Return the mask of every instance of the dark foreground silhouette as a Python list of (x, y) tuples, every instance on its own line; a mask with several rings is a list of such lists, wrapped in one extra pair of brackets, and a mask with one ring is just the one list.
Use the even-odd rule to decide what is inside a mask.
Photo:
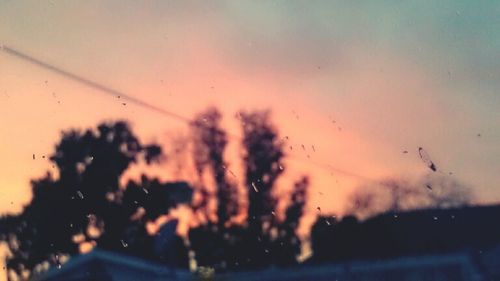
[[(6, 242), (12, 255), (6, 259), (10, 275), (33, 275), (44, 270), (46, 264), (58, 267), (67, 257), (77, 255), (83, 246), (93, 246), (110, 251), (133, 255), (177, 267), (188, 267), (188, 251), (197, 263), (221, 270), (245, 268), (260, 268), (274, 264), (283, 266), (297, 263), (295, 257), (300, 252), (300, 242), (296, 232), (305, 202), (308, 183), (307, 177), (301, 178), (291, 189), (289, 204), (281, 220), (274, 215), (279, 201), (288, 198), (275, 198), (273, 194), (275, 183), (284, 170), (283, 140), (279, 139), (276, 128), (271, 124), (268, 112), (242, 112), (237, 115), (242, 129), (241, 152), (244, 171), (242, 182), (246, 192), (242, 191), (224, 156), (228, 140), (227, 134), (221, 126), (222, 115), (215, 109), (209, 109), (191, 122), (192, 136), (187, 144), (193, 149), (192, 157), (195, 167), (186, 182), (164, 182), (154, 177), (142, 176), (140, 180), (121, 185), (120, 181), (125, 171), (134, 164), (141, 163), (146, 166), (174, 158), (175, 154), (166, 155), (158, 144), (143, 144), (124, 121), (99, 124), (95, 129), (65, 131), (49, 158), (54, 171), (39, 179), (31, 180), (33, 198), (20, 215), (4, 216), (0, 222), (0, 239)], [(163, 226), (158, 232), (148, 233), (147, 225), (182, 204), (189, 207), (196, 216), (203, 218), (202, 223), (183, 237), (176, 234), (175, 220)], [(213, 201), (217, 202), (214, 209), (209, 203)], [(196, 192), (198, 200), (191, 200)], [(235, 217), (244, 217), (236, 223)]]
[[(159, 144), (143, 144), (125, 121), (103, 123), (92, 129), (65, 131), (49, 158), (54, 169), (43, 177), (32, 181), (33, 198), (20, 215), (4, 216), (0, 221), (0, 239), (6, 243), (12, 254), (6, 261), (10, 275), (34, 276), (46, 270), (46, 264), (57, 268), (67, 258), (79, 254), (84, 246), (96, 247), (111, 252), (134, 256), (172, 267), (187, 268), (190, 261), (196, 261), (197, 265), (212, 268), (217, 272), (259, 270), (273, 266), (284, 267), (298, 266), (297, 258), (301, 250), (301, 242), (296, 233), (307, 201), (309, 181), (306, 176), (299, 178), (284, 198), (277, 198), (275, 194), (276, 182), (287, 167), (284, 163), (286, 139), (279, 137), (276, 127), (271, 124), (269, 112), (242, 112), (236, 115), (241, 125), (240, 153), (244, 170), (242, 179), (237, 179), (225, 157), (229, 136), (222, 126), (222, 115), (215, 109), (209, 109), (197, 116), (191, 124), (191, 137), (179, 147), (189, 147), (195, 169), (189, 170), (184, 166), (188, 175), (185, 182), (165, 182), (155, 177), (144, 176), (120, 185), (122, 177), (129, 167), (138, 163), (147, 166), (166, 161), (180, 160), (180, 155), (166, 152)], [(312, 229), (311, 236), (313, 255), (305, 264), (366, 259), (377, 260), (409, 255), (438, 254), (467, 249), (478, 250), (496, 245), (500, 239), (500, 230), (495, 222), (500, 214), (500, 207), (466, 207), (468, 200), (457, 184), (437, 178), (432, 180), (432, 188), (407, 186), (404, 182), (387, 184), (390, 196), (387, 207), (376, 212), (393, 211), (361, 222), (352, 216), (339, 221), (331, 217), (319, 217)], [(183, 237), (176, 233), (178, 220), (172, 220), (157, 231), (148, 232), (148, 226), (162, 216), (168, 214), (180, 205), (184, 205), (200, 222)], [(352, 213), (366, 214), (373, 211), (373, 198), (381, 195), (367, 194), (353, 198)], [(403, 212), (408, 206), (404, 202), (415, 202), (417, 198), (426, 207), (447, 207), (452, 209)], [(277, 213), (282, 199), (288, 202), (282, 214)]]

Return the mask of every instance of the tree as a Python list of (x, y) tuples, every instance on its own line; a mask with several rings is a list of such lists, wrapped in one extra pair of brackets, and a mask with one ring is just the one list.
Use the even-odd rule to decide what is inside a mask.
[(309, 186), (309, 178), (304, 176), (304, 177), (295, 183), (291, 196), (291, 201), (285, 213), (285, 221), (276, 226), (276, 236), (273, 243), (274, 245), (272, 253), (273, 257), (273, 262), (278, 265), (285, 266), (296, 264), (296, 257), (300, 254), (301, 248), (300, 238), (299, 240), (296, 233), (300, 223), (300, 220), (303, 215), (307, 197), (307, 190)]
[[(311, 231), (313, 257), (312, 262), (337, 261), (343, 261), (355, 259), (375, 259), (407, 255), (441, 253), (466, 247), (498, 243), (498, 239), (491, 234), (483, 235), (472, 234), (480, 231), (471, 227), (473, 220), (482, 220), (493, 216), (498, 213), (498, 207), (494, 208), (492, 212), (485, 210), (470, 210), (466, 208), (471, 201), (472, 195), (468, 188), (452, 177), (432, 173), (420, 177), (415, 180), (401, 179), (387, 179), (376, 185), (362, 185), (350, 197), (347, 215), (340, 222), (334, 217), (319, 216)], [(479, 228), (487, 228), (486, 223)]]
[[(3, 218), (0, 224), (4, 225), (2, 238), (7, 242), (12, 255), (7, 262), (9, 269), (20, 276), (28, 276), (42, 265), (48, 263), (54, 265), (59, 264), (65, 256), (79, 254), (79, 246), (85, 242), (110, 250), (131, 252), (140, 255), (146, 255), (142, 246), (148, 240), (144, 225), (146, 218), (150, 219), (162, 212), (166, 212), (171, 205), (166, 202), (156, 204), (148, 198), (164, 198), (160, 196), (149, 197), (144, 193), (149, 189), (153, 193), (168, 192), (166, 186), (158, 181), (144, 178), (140, 185), (130, 182), (124, 191), (120, 186), (119, 181), (125, 170), (131, 165), (139, 161), (144, 161), (148, 164), (161, 160), (161, 147), (151, 144), (143, 145), (134, 134), (126, 122), (120, 121), (112, 123), (102, 123), (95, 129), (88, 129), (84, 131), (71, 130), (63, 133), (62, 137), (50, 159), (58, 171), (58, 178), (49, 173), (44, 177), (32, 181), (32, 201), (26, 206), (20, 215)], [(142, 207), (148, 215), (138, 219), (132, 218)]]
[(443, 208), (460, 207), (468, 205), (472, 199), (472, 195), (470, 189), (462, 183), (451, 177), (434, 173), (427, 174), (415, 180), (404, 179), (400, 178), (391, 178), (383, 180), (380, 184), (361, 185), (351, 194), (346, 213), (355, 215), (362, 219), (384, 212), (398, 212), (408, 210), (427, 208)]
[(200, 175), (208, 168), (213, 176), (214, 182), (216, 186), (218, 228), (222, 229), (228, 225), (230, 219), (238, 214), (238, 195), (235, 183), (230, 181), (227, 174), (228, 164), (224, 159), (224, 153), (228, 142), (227, 138), (227, 134), (221, 127), (222, 114), (215, 108), (210, 108), (198, 115), (191, 124), (193, 129), (193, 135), (195, 147), (194, 154), (194, 158), (197, 171)]
[[(167, 238), (163, 235), (152, 235), (145, 227), (167, 213), (178, 204), (190, 204), (193, 191), (191, 186), (183, 182), (165, 182), (153, 177), (142, 176), (139, 180), (131, 180), (122, 187), (120, 181), (125, 171), (133, 164), (143, 162), (149, 165), (163, 160), (162, 148), (158, 145), (141, 143), (125, 121), (101, 124), (95, 129), (65, 131), (50, 158), (57, 171), (55, 175), (48, 173), (44, 177), (32, 181), (33, 200), (23, 208), (22, 214), (0, 218), (0, 239), (7, 242), (12, 254), (8, 261), (10, 271), (25, 278), (44, 269), (49, 265), (59, 265), (68, 257), (78, 254), (86, 247), (97, 247), (112, 251), (130, 254), (179, 266), (188, 266), (188, 250), (182, 237)], [(243, 137), (241, 143), (244, 177), (241, 182), (247, 189), (247, 201), (241, 198), (236, 177), (231, 171), (225, 157), (228, 135), (222, 126), (222, 116), (217, 109), (211, 108), (197, 116), (191, 124), (194, 147), (194, 161), (198, 179), (209, 177), (209, 182), (215, 184), (215, 192), (211, 193), (206, 187), (210, 184), (200, 179), (202, 200), (200, 204), (191, 206), (193, 212), (201, 212), (207, 215), (207, 222), (189, 231), (189, 242), (198, 264), (213, 267), (217, 270), (230, 270), (259, 268), (272, 265), (289, 265), (297, 263), (295, 257), (300, 251), (300, 240), (296, 233), (304, 208), (309, 181), (305, 176), (296, 183), (290, 195), (290, 203), (282, 221), (275, 216), (278, 201), (285, 198), (275, 198), (273, 192), (277, 180), (284, 170), (284, 151), (275, 126), (271, 124), (269, 111), (239, 113)], [(206, 204), (210, 200), (217, 200), (216, 219), (212, 220), (208, 216), (211, 211)], [(174, 220), (160, 228), (159, 233), (173, 233), (177, 225)], [(235, 223), (234, 217), (244, 217), (245, 223)]]
[(210, 166), (212, 175), (217, 186), (218, 212), (218, 224), (208, 223), (190, 231), (189, 237), (199, 265), (213, 267), (217, 270), (233, 270), (259, 268), (272, 265), (288, 265), (296, 263), (295, 257), (300, 251), (300, 241), (297, 236), (296, 231), (304, 207), (308, 184), (307, 178), (303, 178), (296, 184), (291, 196), (291, 204), (286, 213), (285, 221), (278, 221), (275, 215), (278, 198), (274, 198), (273, 191), (277, 180), (284, 170), (283, 159), (285, 155), (283, 151), (283, 143), (279, 140), (277, 130), (270, 122), (270, 116), (268, 111), (256, 112), (243, 112), (238, 114), (243, 134), (242, 145), (245, 176), (243, 183), (247, 189), (248, 201), (247, 219), (245, 225), (233, 225), (225, 223), (237, 212), (231, 212), (226, 206), (239, 206), (237, 199), (236, 185), (227, 183), (227, 164), (223, 159), (224, 150), (226, 142), (226, 134), (220, 127), (220, 114), (214, 111), (209, 111), (203, 115), (199, 116), (195, 127), (197, 146), (195, 162), (201, 167)]

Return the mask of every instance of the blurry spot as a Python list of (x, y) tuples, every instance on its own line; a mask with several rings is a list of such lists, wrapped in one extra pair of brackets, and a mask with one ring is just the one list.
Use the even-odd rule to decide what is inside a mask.
[(406, 154), (409, 152), (406, 150), (404, 150), (403, 153)]
[(36, 159), (35, 154), (32, 154), (32, 159), (35, 160)]
[(84, 199), (83, 193), (81, 191), (77, 191), (77, 194), (80, 199)]
[(128, 247), (128, 245), (124, 240), (120, 240), (122, 245), (124, 248)]
[(57, 255), (55, 255), (55, 260), (57, 268), (57, 269), (61, 269), (61, 263), (59, 259), (59, 256)]
[(432, 190), (432, 186), (428, 184), (426, 184), (426, 187), (430, 190)]
[(254, 182), (251, 183), (251, 184), (253, 188), (255, 191), (255, 192), (259, 192), (259, 191), (256, 186)]
[(313, 144), (312, 147), (313, 152), (316, 152), (315, 147)]
[(86, 158), (85, 156), (84, 163), (88, 165), (91, 164), (94, 159), (95, 158), (91, 156), (87, 156)]
[(479, 133), (478, 132), (477, 137), (481, 137), (481, 134)]

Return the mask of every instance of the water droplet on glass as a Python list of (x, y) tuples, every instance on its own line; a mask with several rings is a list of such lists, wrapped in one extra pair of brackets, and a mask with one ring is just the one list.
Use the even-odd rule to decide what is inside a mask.
[(91, 156), (87, 156), (87, 158), (86, 156), (84, 160), (85, 164), (89, 165), (90, 164), (91, 164), (94, 159), (95, 158)]
[(255, 192), (259, 192), (259, 191), (256, 186), (254, 182), (251, 183), (251, 184)]
[(55, 255), (55, 260), (57, 269), (61, 269), (61, 264), (59, 258), (59, 256), (57, 255)]
[(77, 194), (80, 199), (84, 199), (83, 193), (81, 191), (77, 191)]
[(437, 169), (435, 165), (430, 158), (430, 157), (425, 150), (421, 147), (419, 147), (418, 152), (420, 156), (420, 157), (425, 164), (433, 171), (437, 171)]

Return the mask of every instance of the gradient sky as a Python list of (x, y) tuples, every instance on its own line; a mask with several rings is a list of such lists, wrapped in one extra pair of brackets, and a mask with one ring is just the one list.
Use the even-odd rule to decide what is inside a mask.
[[(56, 1), (22, 1), (0, 0), (0, 44), (12, 47), (161, 107), (189, 117), (210, 105), (218, 106), (224, 113), (227, 126), (233, 133), (239, 133), (233, 115), (240, 109), (271, 109), (282, 136), (289, 136), (294, 158), (304, 160), (287, 162), (288, 170), (281, 184), (287, 186), (302, 173), (311, 175), (313, 184), (309, 211), (319, 206), (326, 212), (341, 212), (350, 190), (364, 181), (341, 173), (317, 167), (308, 161), (326, 164), (376, 180), (390, 176), (415, 177), (427, 171), (418, 156), (418, 147), (424, 147), (441, 170), (471, 186), (479, 203), (500, 202), (500, 2), (496, 1), (279, 1)], [(42, 175), (52, 168), (42, 155), (50, 155), (62, 129), (94, 127), (99, 121), (127, 118), (144, 141), (166, 142), (173, 135), (187, 131), (186, 125), (131, 104), (122, 105), (122, 101), (0, 52), (0, 212), (19, 211), (30, 199), (29, 179)], [(238, 166), (236, 159), (232, 157), (232, 166)], [(164, 177), (174, 177), (165, 172)]]

